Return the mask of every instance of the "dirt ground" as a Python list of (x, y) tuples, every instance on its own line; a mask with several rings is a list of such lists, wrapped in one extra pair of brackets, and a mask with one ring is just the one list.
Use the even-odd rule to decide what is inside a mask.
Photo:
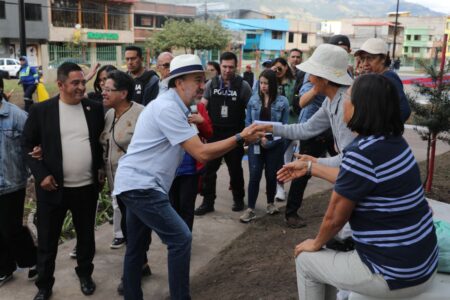
[[(304, 200), (300, 213), (306, 220), (309, 226), (299, 229), (290, 229), (285, 226), (283, 212), (274, 216), (265, 216), (248, 225), (249, 229), (239, 237), (219, 255), (209, 262), (201, 272), (191, 280), (192, 299), (297, 299), (296, 278), (293, 251), (295, 245), (307, 238), (313, 238), (317, 233), (327, 206), (331, 191), (327, 191), (310, 196)], [(433, 184), (433, 191), (427, 196), (434, 199), (450, 203), (450, 151), (437, 157), (435, 174)], [(425, 163), (421, 163), (421, 173), (424, 177), (424, 169)]]

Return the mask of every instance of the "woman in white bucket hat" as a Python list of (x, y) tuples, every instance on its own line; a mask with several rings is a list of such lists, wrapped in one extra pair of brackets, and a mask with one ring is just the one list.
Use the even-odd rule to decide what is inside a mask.
[(397, 73), (389, 69), (391, 63), (391, 59), (389, 55), (388, 46), (384, 40), (380, 38), (371, 38), (364, 42), (360, 49), (356, 51), (354, 55), (358, 60), (359, 64), (356, 68), (360, 70), (361, 74), (366, 74), (373, 73), (382, 75), (389, 79), (396, 87), (400, 98), (400, 107), (402, 119), (404, 123), (409, 117), (411, 113), (410, 107), (405, 94), (402, 82)]
[[(333, 157), (319, 158), (303, 155), (300, 159), (312, 162), (307, 166), (310, 174), (313, 164), (319, 164), (330, 167), (338, 167), (342, 157), (341, 151), (355, 138), (343, 121), (343, 111), (342, 107), (344, 94), (353, 81), (353, 80), (347, 72), (348, 60), (348, 53), (340, 47), (328, 44), (322, 44), (316, 49), (311, 57), (305, 62), (296, 67), (310, 75), (310, 80), (314, 85), (320, 94), (327, 96), (320, 109), (305, 123), (288, 125), (261, 125), (262, 129), (269, 132), (273, 132), (275, 136), (279, 136), (294, 140), (305, 140), (315, 137), (331, 127), (335, 141), (339, 154)], [(326, 175), (322, 176), (313, 172), (311, 175), (318, 176), (326, 179)]]

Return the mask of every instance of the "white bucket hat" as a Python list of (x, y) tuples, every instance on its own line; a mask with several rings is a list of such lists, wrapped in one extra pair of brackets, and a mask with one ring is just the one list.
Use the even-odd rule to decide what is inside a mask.
[(361, 55), (363, 51), (364, 52), (371, 54), (382, 54), (386, 55), (388, 51), (388, 46), (386, 42), (382, 39), (380, 38), (371, 38), (366, 41), (363, 44), (360, 49), (356, 51), (354, 55), (357, 56)]
[(197, 55), (189, 54), (184, 54), (175, 57), (170, 63), (170, 73), (167, 78), (163, 80), (167, 85), (170, 80), (179, 77), (183, 75), (195, 73), (205, 73), (203, 66), (200, 59)]
[(310, 58), (302, 64), (295, 66), (300, 70), (305, 72), (328, 80), (341, 85), (352, 85), (353, 80), (347, 72), (348, 64), (348, 53), (343, 49), (341, 47), (329, 44), (323, 44), (318, 46)]

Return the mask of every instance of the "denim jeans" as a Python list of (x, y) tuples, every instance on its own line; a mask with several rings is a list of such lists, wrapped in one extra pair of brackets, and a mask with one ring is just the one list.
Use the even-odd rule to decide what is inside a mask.
[(259, 145), (260, 154), (255, 154), (255, 145), (251, 145), (249, 148), (248, 153), (249, 170), (250, 176), (248, 188), (248, 208), (254, 209), (258, 197), (260, 180), (261, 180), (263, 168), (265, 172), (266, 184), (267, 203), (273, 203), (276, 191), (276, 174), (283, 164), (283, 158), (284, 144), (279, 142), (279, 144), (270, 149), (265, 149)]
[(121, 193), (118, 197), (126, 206), (127, 220), (127, 246), (124, 265), (124, 293), (125, 299), (134, 300), (144, 299), (141, 287), (141, 271), (143, 263), (143, 254), (146, 250), (146, 240), (145, 236), (148, 235), (148, 228), (153, 229), (168, 248), (168, 268), (170, 293), (171, 299), (181, 300), (190, 299), (189, 278), (191, 247), (192, 235), (185, 223), (172, 207), (166, 194), (153, 189), (146, 190), (133, 190)]

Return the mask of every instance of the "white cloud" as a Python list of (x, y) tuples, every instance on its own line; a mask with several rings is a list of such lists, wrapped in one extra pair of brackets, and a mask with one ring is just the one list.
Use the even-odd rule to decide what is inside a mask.
[[(408, 2), (420, 4), (433, 10), (439, 12), (450, 14), (450, 1), (444, 0), (409, 0), (405, 1)], [(401, 4), (400, 6), (400, 11), (401, 9)]]

